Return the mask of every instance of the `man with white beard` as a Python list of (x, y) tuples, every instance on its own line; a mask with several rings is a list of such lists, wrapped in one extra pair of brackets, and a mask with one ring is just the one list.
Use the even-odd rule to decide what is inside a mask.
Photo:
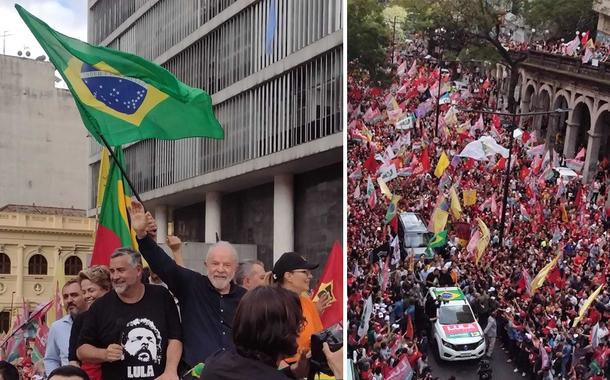
[(178, 265), (163, 251), (147, 233), (147, 229), (155, 224), (151, 214), (145, 213), (143, 205), (133, 200), (130, 213), (132, 226), (137, 236), (140, 251), (154, 273), (159, 276), (178, 300), (181, 308), (183, 339), (183, 371), (205, 361), (207, 357), (220, 350), (233, 350), (232, 333), (232, 323), (238, 303), (247, 291), (233, 282), (238, 263), (238, 256), (234, 247), (228, 242), (220, 241), (209, 248), (204, 262), (208, 275), (206, 276)]

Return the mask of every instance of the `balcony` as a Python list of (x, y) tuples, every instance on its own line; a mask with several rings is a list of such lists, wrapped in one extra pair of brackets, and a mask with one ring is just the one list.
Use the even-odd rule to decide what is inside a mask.
[(582, 64), (580, 57), (570, 57), (532, 50), (529, 50), (527, 60), (522, 64), (524, 68), (556, 75), (555, 79), (565, 78), (584, 83), (596, 87), (610, 90), (610, 63), (601, 61), (597, 67), (590, 64)]

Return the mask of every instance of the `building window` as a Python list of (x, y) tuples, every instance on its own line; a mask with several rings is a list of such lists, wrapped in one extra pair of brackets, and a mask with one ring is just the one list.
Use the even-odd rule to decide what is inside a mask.
[(8, 311), (4, 311), (0, 312), (0, 332), (5, 333), (7, 333), (10, 327), (10, 312)]
[(36, 254), (30, 258), (28, 265), (28, 275), (47, 275), (47, 260), (42, 254)]
[(10, 274), (11, 270), (11, 262), (9, 256), (4, 253), (0, 253), (0, 274)]
[(65, 262), (64, 269), (64, 271), (65, 275), (74, 276), (78, 275), (78, 274), (82, 269), (83, 266), (80, 258), (76, 256), (70, 256), (70, 258), (69, 256)]

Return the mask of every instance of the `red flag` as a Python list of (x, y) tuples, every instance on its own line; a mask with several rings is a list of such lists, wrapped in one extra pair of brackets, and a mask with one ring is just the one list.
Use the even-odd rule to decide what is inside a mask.
[(506, 162), (507, 160), (503, 157), (501, 157), (493, 168), (493, 171), (504, 170), (506, 167)]
[(464, 166), (464, 170), (466, 171), (471, 169), (475, 166), (476, 162), (474, 159), (470, 158), (468, 158)]
[(589, 39), (590, 35), (590, 31), (586, 31), (588, 32), (582, 34), (581, 43), (583, 46), (586, 45)]
[(327, 292), (331, 300), (331, 304), (320, 316), (324, 328), (327, 328), (343, 320), (343, 254), (339, 241), (336, 241), (333, 246), (326, 262), (317, 291), (315, 293), (314, 300), (318, 298), (322, 292)]
[(414, 336), (414, 330), (411, 316), (408, 313), (407, 317), (406, 330), (405, 337), (412, 340)]
[(520, 179), (523, 181), (525, 181), (525, 180), (529, 174), (529, 170), (526, 166), (522, 166), (519, 172)]
[(428, 150), (428, 147), (425, 147), (422, 151), (420, 159), (422, 166), (424, 172), (429, 172), (431, 167), (430, 162)]
[(375, 151), (371, 149), (368, 159), (365, 161), (364, 166), (371, 174), (375, 174), (379, 168), (379, 164), (377, 162), (375, 158)]
[(562, 285), (563, 281), (562, 281), (560, 269), (559, 269), (556, 265), (547, 276), (546, 280), (550, 283), (552, 283), (561, 288), (563, 284)]
[(396, 214), (392, 219), (390, 222), (390, 225), (393, 232), (396, 233), (398, 232), (398, 214)]
[(413, 370), (409, 362), (409, 358), (406, 354), (400, 362), (399, 362), (397, 366), (393, 368), (386, 378), (386, 380), (400, 380), (409, 379), (413, 377)]
[(501, 125), (500, 117), (496, 114), (493, 114), (492, 117), (492, 122), (493, 126), (497, 129), (500, 129)]

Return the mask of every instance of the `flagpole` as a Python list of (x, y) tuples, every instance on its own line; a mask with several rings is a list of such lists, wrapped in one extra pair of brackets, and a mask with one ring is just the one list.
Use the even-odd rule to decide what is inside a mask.
[(17, 332), (21, 330), (21, 328), (29, 323), (37, 316), (43, 311), (48, 311), (47, 305), (48, 306), (55, 301), (51, 300), (36, 312), (28, 317), (27, 321), (24, 322), (20, 325), (14, 329), (10, 336), (7, 337), (0, 345), (0, 347), (5, 347), (5, 346), (11, 337), (12, 338)]
[(468, 113), (494, 114), (501, 116), (511, 116), (511, 123), (508, 128), (510, 134), (509, 153), (507, 165), (505, 173), (503, 194), (499, 236), (499, 245), (502, 246), (504, 240), (505, 230), (506, 212), (508, 196), (508, 191), (511, 173), (511, 157), (514, 141), (514, 130), (517, 129), (516, 121), (518, 117), (537, 115), (553, 115), (572, 111), (572, 109), (563, 109), (559, 108), (555, 110), (536, 112), (527, 112), (523, 113), (511, 112), (498, 112), (491, 110), (480, 109), (482, 110), (466, 108), (468, 109), (459, 109), (462, 111)]
[(103, 142), (105, 146), (108, 150), (112, 158), (119, 169), (122, 175), (125, 179), (130, 187), (134, 196), (135, 196), (139, 203), (141, 203), (144, 207), (144, 204), (137, 191), (127, 175), (124, 169), (117, 158), (114, 152), (111, 148), (109, 144), (102, 134), (99, 134), (99, 135)]

